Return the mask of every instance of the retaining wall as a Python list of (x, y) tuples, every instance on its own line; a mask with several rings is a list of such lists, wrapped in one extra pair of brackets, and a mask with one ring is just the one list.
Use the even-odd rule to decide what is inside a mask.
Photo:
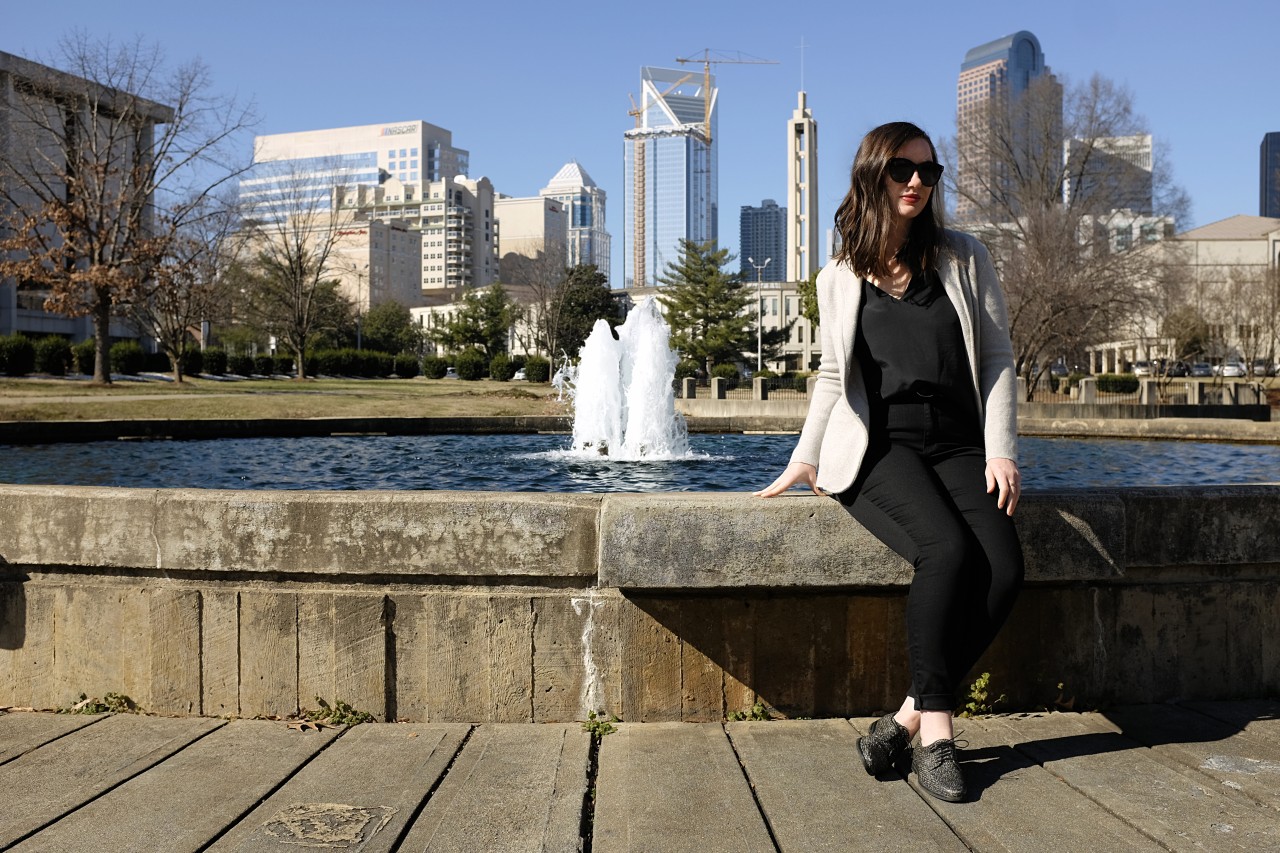
[[(253, 492), (0, 486), (0, 705), (52, 707), (115, 690), (156, 712), (246, 716), (284, 714), (337, 698), (385, 719), (437, 721), (545, 721), (582, 719), (591, 708), (632, 720), (715, 720), (760, 701), (779, 715), (806, 716), (866, 714), (898, 705), (907, 680), (903, 616), (910, 567), (864, 532), (833, 500), (795, 494), (765, 502), (743, 494), (583, 495), (434, 492)], [(1280, 689), (1280, 486), (1037, 493), (1027, 495), (1017, 517), (1028, 560), (1028, 582), (1009, 624), (981, 666), (1016, 708), (1075, 700), (1076, 707), (1185, 698), (1275, 696)]]

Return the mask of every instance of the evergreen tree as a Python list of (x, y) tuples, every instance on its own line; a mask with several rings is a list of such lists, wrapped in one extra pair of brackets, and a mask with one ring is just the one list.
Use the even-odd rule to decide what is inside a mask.
[(672, 343), (686, 357), (701, 362), (737, 362), (745, 351), (754, 351), (756, 344), (755, 312), (748, 311), (754, 297), (737, 274), (726, 273), (722, 268), (733, 259), (726, 249), (717, 249), (713, 242), (702, 243), (681, 239), (679, 261), (668, 263), (666, 273), (658, 279), (664, 287), (659, 297), (666, 310), (666, 319), (672, 330)]
[(411, 314), (408, 308), (395, 301), (387, 301), (374, 306), (364, 316), (362, 322), (362, 335), (365, 348), (395, 354), (406, 351), (417, 352), (421, 342), (421, 335), (418, 328), (413, 322)]
[(494, 284), (480, 293), (469, 291), (463, 296), (461, 310), (436, 336), (447, 349), (457, 351), (473, 345), (483, 348), (485, 355), (491, 358), (496, 354), (506, 352), (509, 332), (518, 311), (501, 284)]

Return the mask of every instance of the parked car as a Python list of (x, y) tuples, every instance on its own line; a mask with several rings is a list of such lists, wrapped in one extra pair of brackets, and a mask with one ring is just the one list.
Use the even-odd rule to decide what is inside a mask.
[(1168, 376), (1176, 378), (1187, 377), (1190, 373), (1190, 367), (1185, 361), (1177, 361), (1169, 365), (1167, 372)]
[(1208, 362), (1193, 362), (1190, 368), (1190, 377), (1210, 377), (1215, 375), (1213, 367)]
[(1153, 375), (1152, 364), (1148, 361), (1143, 360), (1134, 362), (1133, 367), (1133, 374), (1138, 377), (1149, 377)]
[(1049, 371), (1051, 376), (1060, 377), (1065, 377), (1069, 375), (1069, 371), (1066, 365), (1062, 363), (1055, 363), (1050, 366)]
[(1241, 378), (1247, 376), (1248, 372), (1245, 364), (1240, 361), (1230, 361), (1222, 364), (1215, 368), (1215, 375), (1227, 378)]
[(1253, 362), (1252, 371), (1252, 375), (1257, 376), (1274, 376), (1275, 372), (1273, 364), (1267, 359), (1257, 359)]
[(526, 372), (524, 368), (520, 368), (514, 373), (512, 377), (514, 381), (526, 381)]
[(454, 367), (450, 366), (451, 367), (447, 367), (445, 374), (443, 378), (448, 379), (458, 379), (459, 377)]

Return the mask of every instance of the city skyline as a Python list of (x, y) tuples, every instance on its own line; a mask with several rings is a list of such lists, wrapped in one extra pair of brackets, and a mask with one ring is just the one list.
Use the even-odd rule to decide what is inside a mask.
[[(860, 135), (883, 120), (912, 119), (938, 138), (954, 135), (956, 75), (967, 49), (1023, 29), (1036, 33), (1055, 73), (1070, 84), (1099, 73), (1131, 89), (1158, 146), (1169, 147), (1175, 180), (1186, 188), (1194, 203), (1190, 225), (1200, 225), (1256, 209), (1258, 140), (1280, 122), (1280, 112), (1259, 107), (1246, 85), (1252, 65), (1270, 49), (1262, 23), (1275, 13), (1264, 2), (1227, 2), (1219, 14), (1188, 32), (1177, 16), (1084, 0), (1069, 22), (1059, 11), (1001, 2), (958, 18), (939, 3), (918, 6), (912, 24), (891, 9), (860, 10), (855, 16), (833, 5), (813, 4), (786, 26), (761, 25), (772, 13), (764, 3), (710, 4), (695, 10), (660, 1), (639, 21), (582, 3), (568, 3), (553, 17), (501, 0), (492, 5), (483, 39), (467, 9), (394, 10), (395, 28), (462, 34), (447, 54), (454, 60), (473, 53), (464, 73), (432, 73), (435, 51), (371, 51), (378, 73), (356, 73), (355, 56), (332, 37), (347, 8), (328, 2), (267, 7), (231, 0), (197, 27), (166, 5), (140, 0), (124, 11), (70, 0), (54, 25), (35, 7), (9, 9), (0, 49), (41, 60), (52, 59), (56, 40), (74, 22), (91, 34), (126, 41), (138, 36), (161, 43), (174, 63), (201, 57), (209, 66), (215, 90), (256, 96), (262, 118), (259, 135), (359, 125), (395, 118), (422, 120), (452, 131), (455, 145), (471, 153), (470, 178), (488, 177), (502, 194), (532, 196), (569, 160), (580, 162), (612, 200), (605, 228), (613, 235), (613, 280), (620, 283), (623, 224), (623, 131), (635, 124), (626, 112), (642, 65), (668, 66), (709, 46), (780, 61), (778, 67), (719, 67), (719, 234), (722, 244), (737, 254), (736, 216), (742, 205), (786, 196), (786, 172), (776, 129), (792, 112), (800, 88), (824, 129), (824, 166), (818, 196), (820, 225), (824, 233), (845, 189), (848, 166)], [(578, 67), (546, 48), (569, 43), (586, 45)], [(854, 52), (852, 33), (875, 33), (875, 52)], [(936, 23), (948, 21), (941, 39)], [(1211, 54), (1212, 63), (1190, 61)]]

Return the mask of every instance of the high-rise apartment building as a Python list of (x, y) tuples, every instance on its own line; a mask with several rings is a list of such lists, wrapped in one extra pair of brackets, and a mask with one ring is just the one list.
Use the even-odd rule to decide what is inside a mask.
[[(1026, 137), (1020, 122), (1011, 119), (1010, 109), (1038, 78), (1047, 76), (1060, 105), (1061, 88), (1052, 77), (1038, 39), (1026, 30), (1013, 34), (968, 50), (962, 64), (957, 87), (957, 181), (960, 189), (956, 214), (962, 220), (975, 215), (973, 200), (996, 193), (1008, 178), (1010, 147), (1016, 153), (1022, 146), (1035, 144)], [(992, 140), (992, 134), (1002, 134), (1007, 137), (999, 142)]]
[(819, 249), (817, 124), (810, 109), (806, 106), (806, 93), (802, 90), (798, 95), (798, 105), (788, 123), (788, 180), (786, 249), (785, 281), (804, 281), (820, 267)]
[(560, 202), (567, 229), (567, 266), (593, 264), (608, 279), (610, 275), (611, 238), (605, 227), (606, 195), (577, 162), (570, 162), (560, 169), (547, 185), (540, 190), (540, 195)]
[(654, 286), (669, 264), (678, 261), (680, 239), (711, 243), (718, 239), (717, 118), (717, 90), (712, 77), (668, 69), (645, 67), (641, 69), (641, 101), (634, 111), (638, 126), (625, 132), (624, 216), (630, 241), (624, 252), (624, 287)]
[(740, 270), (743, 279), (749, 282), (761, 281), (778, 282), (787, 281), (787, 238), (788, 208), (779, 206), (774, 199), (764, 199), (760, 206), (742, 205), (740, 216), (739, 252)]
[(1280, 218), (1280, 131), (1265, 134), (1260, 147), (1260, 192), (1259, 215), (1265, 217)]
[(493, 212), (495, 195), (491, 182), (485, 177), (474, 180), (459, 176), (423, 183), (403, 183), (392, 177), (380, 185), (358, 184), (335, 189), (340, 209), (356, 221), (370, 220), (401, 221), (422, 234), (420, 276), (423, 295), (442, 290), (458, 290), (489, 285), (497, 281), (499, 273), (499, 227)]
[[(255, 171), (240, 184), (240, 196), (252, 216), (288, 216), (300, 193), (311, 193), (327, 211), (333, 197), (349, 222), (376, 220), (402, 222), (422, 234), (420, 279), (422, 291), (483, 286), (498, 280), (498, 236), (493, 214), (493, 189), (488, 179), (468, 180), (469, 152), (453, 146), (451, 132), (421, 120), (260, 136), (255, 139)], [(370, 293), (395, 291), (390, 282), (370, 282)]]

